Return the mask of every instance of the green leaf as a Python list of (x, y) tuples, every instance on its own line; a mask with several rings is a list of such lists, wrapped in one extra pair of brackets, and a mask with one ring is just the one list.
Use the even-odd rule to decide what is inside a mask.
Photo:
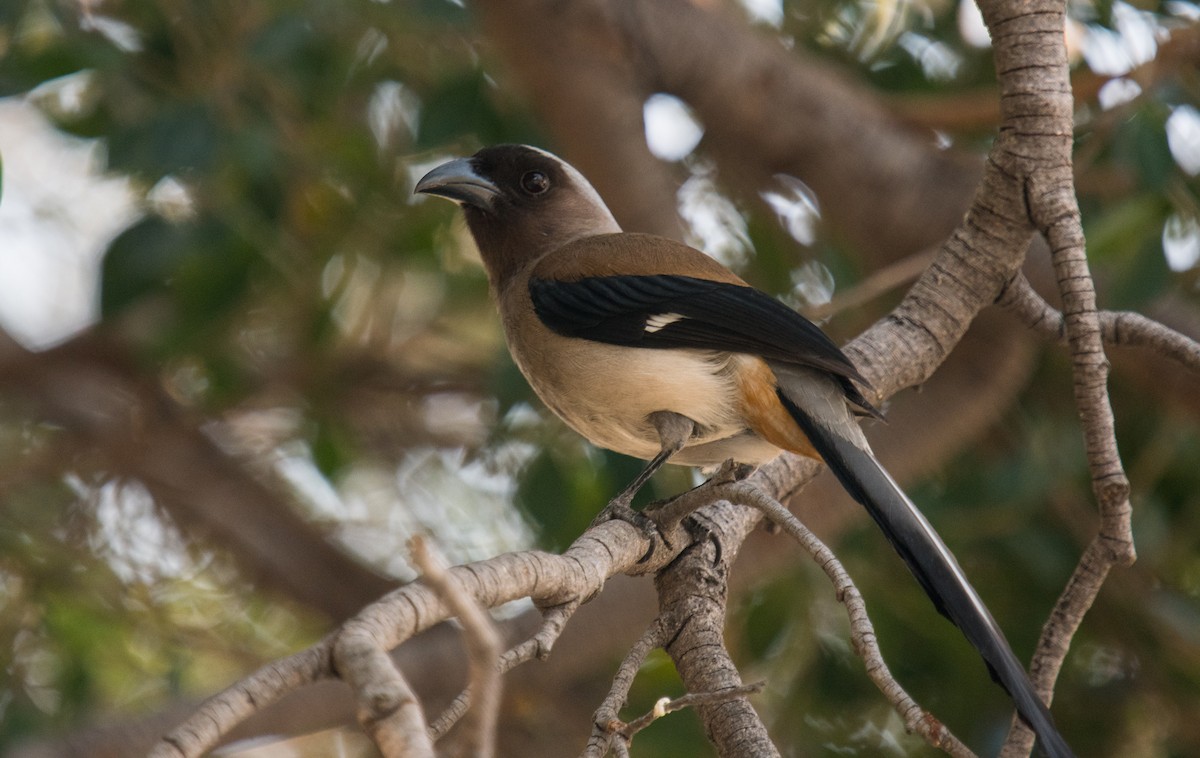
[(213, 114), (204, 103), (173, 103), (166, 105), (152, 116), (114, 133), (108, 140), (108, 167), (113, 170), (142, 175), (153, 182), (169, 174), (192, 171), (205, 172), (212, 167), (216, 154), (220, 131)]
[(57, 43), (35, 54), (24, 54), (20, 51), (15, 51), (0, 61), (0, 98), (25, 93), (44, 83), (79, 71), (87, 68), (87, 61), (78, 50), (70, 49), (67, 45)]
[(190, 226), (190, 244), (186, 255), (181, 257), (171, 288), (185, 326), (198, 330), (207, 330), (208, 325), (239, 302), (248, 283), (250, 271), (257, 254), (255, 248), (223, 222), (207, 220)]
[(188, 235), (183, 227), (171, 224), (158, 217), (147, 217), (129, 228), (113, 240), (106, 253), (101, 268), (100, 304), (102, 317), (107, 318), (119, 313), (132, 304), (152, 294), (166, 293), (169, 278), (177, 268), (181, 259), (187, 255)]
[(1143, 193), (1129, 199), (1088, 221), (1085, 226), (1088, 253), (1097, 260), (1110, 262), (1125, 259), (1132, 255), (1149, 235), (1157, 236), (1169, 207), (1162, 197), (1148, 193)]
[(239, 300), (245, 288), (254, 255), (254, 249), (222, 223), (211, 220), (177, 224), (171, 223), (152, 215), (130, 227), (113, 241), (105, 255), (101, 271), (101, 314), (107, 319), (148, 296), (165, 296), (175, 307), (174, 313), (185, 330), (203, 330), (217, 317)]
[(320, 472), (328, 479), (332, 479), (335, 475), (354, 462), (356, 458), (356, 451), (352, 441), (353, 437), (334, 420), (320, 420), (315, 425), (315, 431), (311, 443), (312, 454), (314, 463)]
[(487, 144), (506, 141), (506, 124), (492, 105), (490, 87), (482, 71), (470, 71), (466, 75), (448, 80), (427, 96), (420, 114), (417, 149), (428, 149), (470, 138), (474, 138)]

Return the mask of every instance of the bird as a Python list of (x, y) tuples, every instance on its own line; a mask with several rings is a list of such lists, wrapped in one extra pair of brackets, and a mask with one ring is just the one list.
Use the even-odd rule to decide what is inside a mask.
[(486, 147), (469, 157), (450, 160), (425, 173), (413, 191), (457, 202), (480, 253), (512, 358), (537, 395), (552, 412), (594, 445), (650, 462), (605, 510), (627, 517), (632, 496), (664, 462), (709, 468), (728, 461), (755, 467), (786, 451), (823, 461), (853, 498), (868, 511), (941, 614), (955, 624), (984, 660), (993, 678), (1009, 693), (1021, 718), (1034, 730), (1040, 750), (1051, 758), (1074, 756), (998, 625), (950, 551), (923, 514), (876, 459), (857, 420), (862, 416), (883, 417), (864, 395), (871, 385), (838, 346), (817, 326), (779, 300), (755, 288), (706, 253), (667, 237), (623, 231), (597, 191), (577, 169), (548, 151), (526, 145), (505, 144)]

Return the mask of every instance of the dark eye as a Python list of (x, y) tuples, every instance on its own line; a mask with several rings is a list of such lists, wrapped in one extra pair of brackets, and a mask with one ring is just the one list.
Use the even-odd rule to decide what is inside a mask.
[(521, 188), (527, 193), (531, 195), (539, 195), (547, 191), (550, 186), (550, 180), (542, 171), (529, 171), (522, 176), (520, 182)]

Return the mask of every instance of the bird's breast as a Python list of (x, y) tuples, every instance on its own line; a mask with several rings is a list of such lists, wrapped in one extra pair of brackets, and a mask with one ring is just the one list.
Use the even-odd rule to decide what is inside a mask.
[[(664, 350), (619, 346), (557, 335), (539, 322), (531, 309), (526, 313), (503, 313), (507, 340), (515, 362), (544, 403), (574, 429), (595, 445), (647, 460), (660, 451), (660, 441), (648, 418), (651, 413), (670, 410), (694, 421), (698, 430), (689, 445), (671, 460), (691, 465), (713, 465), (732, 457), (744, 463), (758, 464), (775, 456), (779, 450), (749, 431), (741, 407), (737, 377), (739, 363), (748, 356), (710, 351), (678, 349)], [(516, 318), (521, 318), (521, 328), (514, 328)]]

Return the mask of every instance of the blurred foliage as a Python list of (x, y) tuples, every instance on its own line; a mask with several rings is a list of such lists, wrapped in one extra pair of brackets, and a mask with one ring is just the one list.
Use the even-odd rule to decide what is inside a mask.
[[(414, 175), (437, 159), (500, 141), (548, 142), (523, 103), (496, 84), (499, 68), (464, 7), (446, 1), (264, 0), (257, 2), (8, 0), (0, 5), (0, 95), (26, 96), (67, 133), (103, 141), (109, 171), (131, 177), (143, 203), (144, 216), (110, 243), (100, 271), (100, 324), (133, 346), (145, 371), (190, 412), (235, 428), (262, 409), (286, 409), (291, 421), (268, 435), (267, 448), (297, 450), (326, 485), (346, 497), (371, 476), (424, 483), (449, 480), (506, 510), (515, 504), (543, 546), (566, 546), (640, 464), (588, 446), (542, 410), (504, 351), (482, 277), (451, 206), (409, 198)], [(145, 505), (135, 483), (114, 481), (65, 430), (39, 424), (32, 409), (11, 403), (0, 410), (0, 513), (0, 654), (9, 682), (0, 694), (0, 742), (154, 708), (175, 697), (206, 694), (254, 665), (316, 638), (322, 622), (240, 583), (226, 555), (188, 541)], [(1084, 755), (1200, 754), (1200, 731), (1188, 718), (1200, 691), (1199, 442), (1194, 414), (1160, 406), (1146, 388), (1116, 385), (1114, 399), (1124, 453), (1135, 484), (1140, 563), (1115, 578), (1084, 627), (1062, 679), (1054, 709)], [(1087, 533), (1091, 505), (1066, 365), (1050, 359), (1007, 424), (913, 493), (952, 544), (1019, 651), (1026, 654)], [(1079, 115), (1080, 184), (1090, 251), (1109, 306), (1145, 310), (1171, 295), (1196, 306), (1196, 266), (1175, 272), (1163, 257), (1163, 228), (1172, 215), (1198, 219), (1197, 180), (1179, 169), (1164, 128), (1175, 106), (1200, 102), (1200, 77), (1182, 69), (1108, 111), (1084, 102)], [(770, 676), (764, 709), (779, 740), (836, 755), (926, 754), (882, 704), (847, 646), (841, 612), (816, 570), (804, 565), (735, 600), (731, 634), (749, 680)], [(953, 3), (784, 2), (777, 34), (839, 64), (891, 96), (969, 94), (993, 81), (989, 54), (962, 41)], [(974, 745), (997, 745), (1009, 723), (1006, 701), (950, 626), (938, 619), (874, 532), (863, 528), (838, 545), (869, 602), (885, 653), (903, 683)], [(798, 253), (774, 219), (740, 203), (752, 252), (743, 274), (775, 293), (790, 294)], [(637, 738), (639, 756), (707, 754), (694, 714), (667, 717)], [(643, 670), (627, 713), (638, 714), (680, 687), (664, 658), (655, 655)], [(822, 238), (802, 256), (819, 260), (842, 289), (863, 275), (854, 252)], [(393, 531), (393, 520), (371, 506), (338, 514), (359, 537)], [(496, 543), (448, 531), (440, 535), (458, 561), (499, 552)], [(1081, 25), (1113, 26), (1113, 3), (1075, 6)], [(871, 311), (838, 317), (831, 330), (845, 338), (879, 314)], [(691, 475), (677, 469), (656, 480), (658, 498), (688, 487)], [(990, 127), (945, 137), (966, 150), (984, 147)], [(419, 507), (417, 494), (393, 491), (384, 508)], [(363, 553), (394, 557), (403, 534)], [(1192, 4), (1145, 7), (1164, 16)], [(436, 511), (414, 520), (436, 530)], [(531, 539), (517, 529), (505, 550)]]
[(161, 522), (141, 488), (118, 482), (69, 480), (30, 482), (3, 492), (0, 526), (0, 664), (9, 677), (4, 695), (0, 744), (10, 743), (18, 735), (72, 727), (102, 716), (133, 715), (185, 696), (191, 697), (217, 689), (266, 656), (281, 656), (314, 639), (322, 631), (302, 608), (256, 594), (227, 560), (198, 545), (185, 545), (174, 528)]

